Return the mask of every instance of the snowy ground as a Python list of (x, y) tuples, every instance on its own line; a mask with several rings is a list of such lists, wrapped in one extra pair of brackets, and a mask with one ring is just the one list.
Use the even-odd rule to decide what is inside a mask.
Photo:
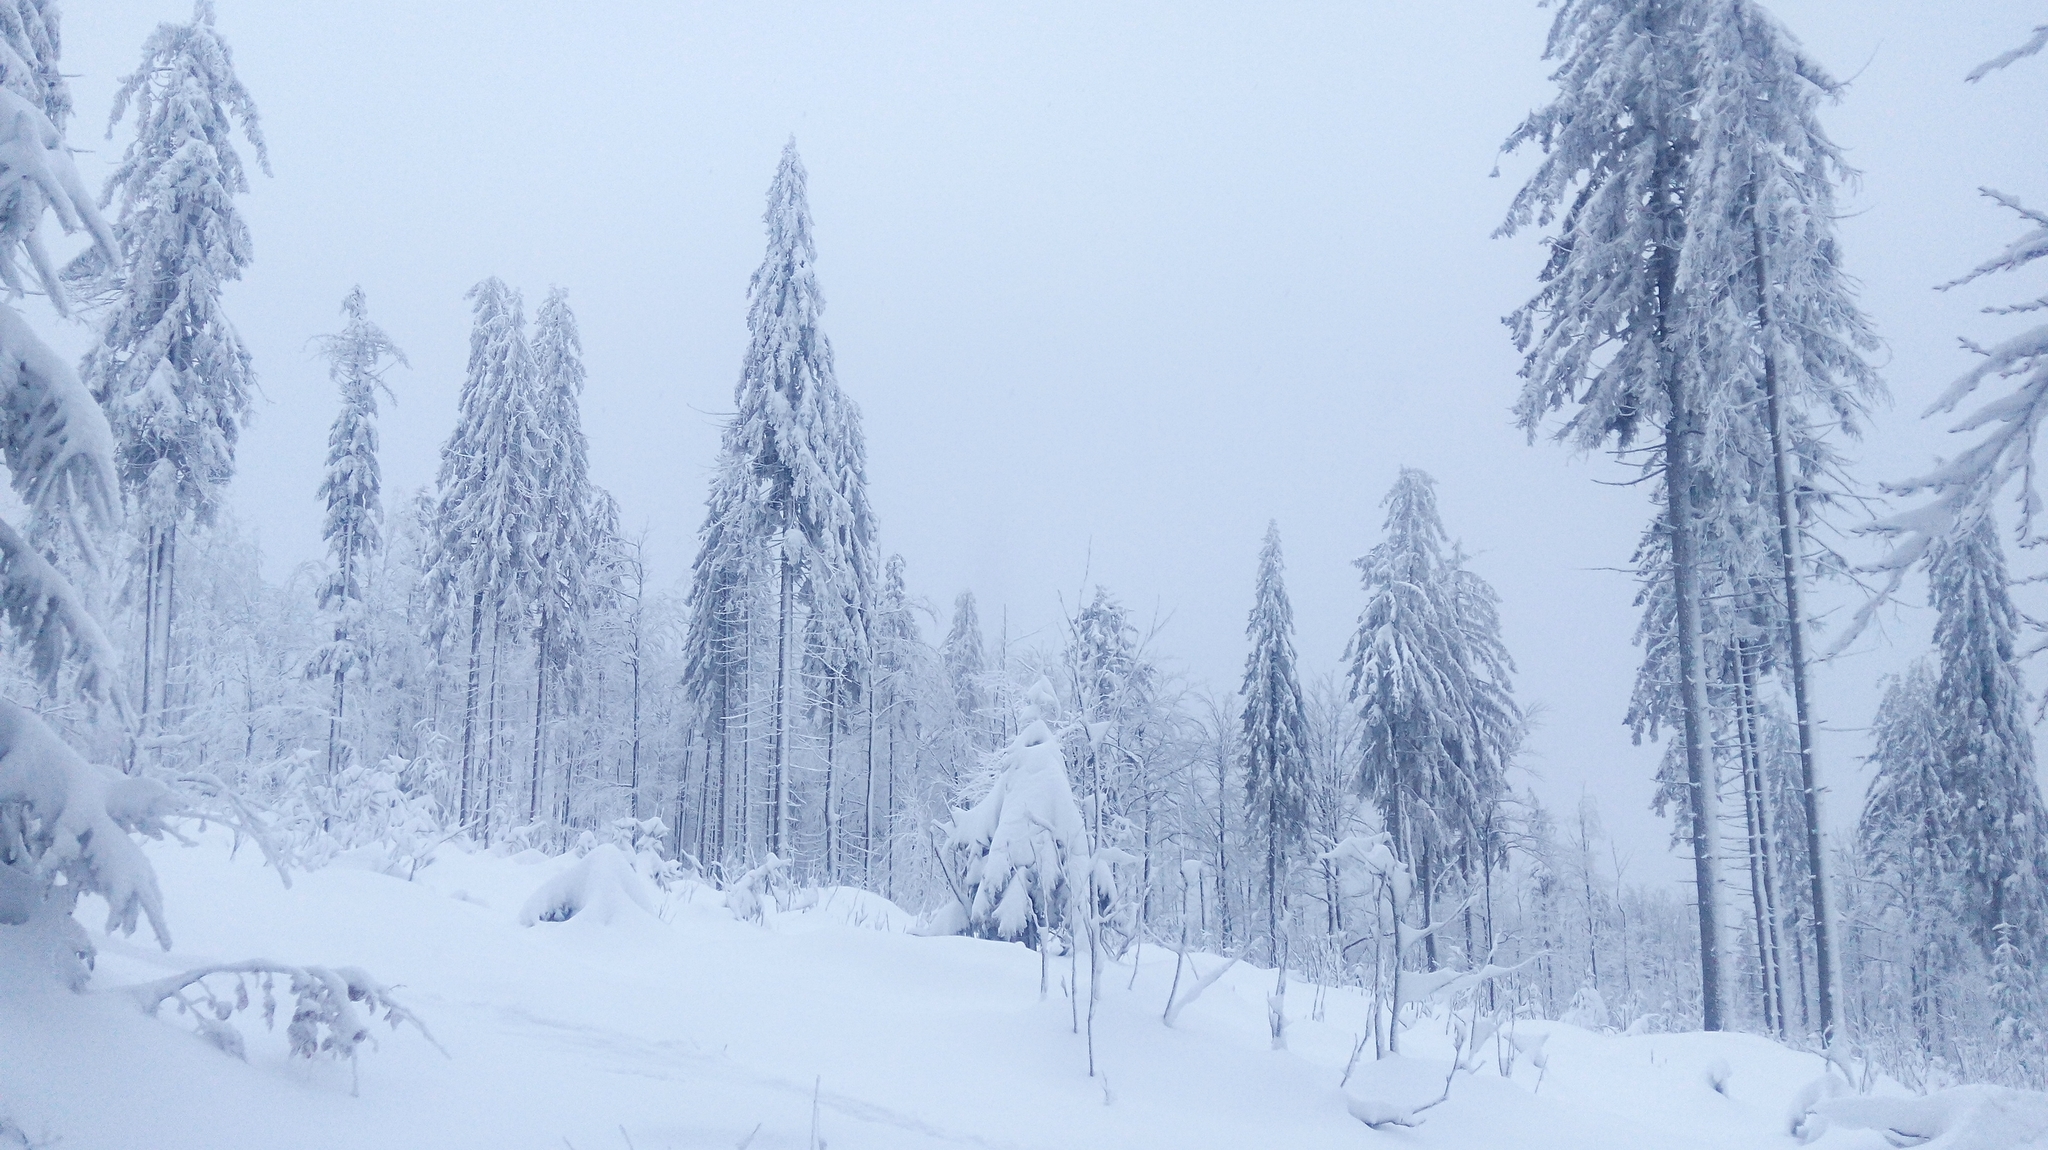
[[(1349, 994), (1327, 994), (1316, 1022), (1313, 987), (1290, 988), (1291, 1049), (1271, 1051), (1263, 1010), (1271, 974), (1237, 968), (1167, 1029), (1159, 1022), (1174, 958), (1156, 949), (1107, 976), (1096, 1032), (1101, 1075), (1090, 1080), (1055, 965), (1051, 997), (1040, 1001), (1038, 958), (1022, 946), (904, 934), (907, 917), (883, 901), (846, 892), (763, 925), (737, 922), (709, 897), (670, 896), (655, 915), (620, 905), (611, 920), (517, 925), (528, 895), (575, 860), (444, 853), (412, 883), (340, 866), (298, 876), (291, 890), (216, 833), (195, 849), (152, 844), (178, 946), (169, 956), (138, 939), (102, 939), (96, 989), (144, 980), (202, 962), (260, 956), (294, 963), (356, 964), (395, 984), (449, 1052), (447, 1057), (412, 1032), (384, 1033), (357, 1066), (287, 1059), (282, 1039), (252, 1024), (246, 1064), (207, 1046), (174, 1013), (147, 1019), (125, 997), (0, 986), (0, 1114), (63, 1150), (322, 1147), (782, 1148), (829, 1144), (830, 1148), (1079, 1147), (1751, 1148), (1794, 1145), (1785, 1117), (1794, 1094), (1823, 1071), (1818, 1059), (1742, 1035), (1601, 1036), (1550, 1022), (1544, 1072), (1523, 1057), (1511, 1081), (1491, 1069), (1458, 1077), (1451, 1098), (1415, 1129), (1373, 1131), (1351, 1116), (1338, 1081), (1365, 1012)], [(1408, 1106), (1436, 1095), (1447, 1064), (1443, 1036), (1426, 1021), (1410, 1032), (1414, 1058), (1363, 1066), (1347, 1092), (1377, 1105)], [(2022, 1146), (2048, 1128), (2039, 1096), (1991, 1096), (2004, 1128), (1982, 1148)], [(1889, 1145), (1877, 1131), (1835, 1129), (1813, 1144), (1823, 1150), (1872, 1150)], [(1979, 1150), (1953, 1135), (1931, 1146)]]

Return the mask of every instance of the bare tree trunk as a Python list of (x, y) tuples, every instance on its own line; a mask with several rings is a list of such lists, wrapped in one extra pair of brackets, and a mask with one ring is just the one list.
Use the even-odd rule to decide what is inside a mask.
[(163, 570), (164, 592), (163, 624), (161, 639), (162, 672), (160, 690), (161, 699), (158, 714), (160, 729), (170, 707), (170, 674), (173, 661), (173, 644), (176, 603), (175, 599), (177, 555), (177, 529), (174, 523), (164, 534), (164, 543), (166, 554)]
[[(1672, 422), (1666, 438), (1667, 505), (1669, 514), (1687, 784), (1691, 800), (1691, 830), (1700, 939), (1703, 1028), (1710, 1031), (1724, 1029), (1723, 977), (1720, 965), (1719, 867), (1714, 838), (1718, 821), (1718, 793), (1706, 744), (1707, 709), (1700, 654), (1701, 630), (1698, 572), (1695, 550), (1691, 471), (1692, 414), (1684, 405), (1674, 402)], [(1681, 399), (1683, 387), (1672, 387)]]
[(828, 882), (836, 884), (839, 845), (839, 798), (836, 773), (836, 752), (839, 711), (837, 697), (837, 674), (827, 680), (827, 691), (831, 693), (824, 708), (827, 725), (824, 802), (822, 811), (824, 867)]
[(1764, 387), (1773, 459), (1774, 509), (1779, 534), (1780, 574), (1784, 589), (1789, 663), (1799, 753), (1802, 806), (1807, 853), (1807, 876), (1812, 906), (1818, 1007), (1823, 1045), (1833, 1041), (1836, 1023), (1832, 957), (1834, 948), (1828, 898), (1804, 634), (1800, 566), (1803, 556), (1803, 535), (1796, 515), (1789, 473), (1786, 415), (1777, 371), (1774, 331), (1768, 300), (1768, 274), (1764, 263), (1762, 230), (1751, 185), (1751, 217), (1758, 296), (1758, 318), (1763, 344)]
[(773, 706), (774, 726), (772, 748), (772, 769), (768, 837), (768, 850), (780, 856), (785, 849), (784, 838), (786, 831), (788, 796), (787, 758), (789, 747), (787, 693), (790, 621), (793, 574), (787, 551), (787, 540), (785, 536), (779, 565), (780, 593), (778, 616), (777, 659)]
[(536, 675), (532, 757), (528, 799), (527, 822), (534, 823), (538, 816), (541, 781), (544, 764), (544, 717), (548, 664), (548, 633), (551, 613), (543, 605), (536, 643)]
[(500, 664), (500, 651), (502, 623), (495, 610), (491, 616), (493, 622), (485, 721), (485, 748), (483, 768), (483, 826), (485, 842), (489, 842), (494, 811), (495, 785), (497, 778), (495, 750), (499, 725), (497, 721), (501, 687)]
[(1758, 976), (1758, 989), (1766, 1031), (1774, 1031), (1771, 988), (1772, 979), (1766, 922), (1768, 914), (1762, 874), (1763, 847), (1759, 834), (1756, 783), (1758, 765), (1756, 735), (1747, 650), (1738, 649), (1736, 656), (1738, 674), (1736, 711), (1738, 754), (1743, 795), (1746, 858), (1751, 896)]
[(867, 717), (866, 764), (861, 831), (862, 887), (867, 890), (873, 890), (873, 809), (875, 797), (875, 750), (876, 716), (873, 662), (871, 657), (866, 670), (867, 680), (865, 694)]
[(466, 822), (471, 814), (471, 790), (475, 767), (476, 728), (479, 715), (481, 687), (481, 654), (483, 590), (477, 590), (472, 598), (471, 638), (464, 719), (460, 792), (458, 804), (458, 822)]

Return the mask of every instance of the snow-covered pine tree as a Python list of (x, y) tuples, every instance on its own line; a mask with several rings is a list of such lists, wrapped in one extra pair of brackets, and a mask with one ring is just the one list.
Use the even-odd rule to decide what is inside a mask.
[(1942, 787), (1956, 820), (1943, 828), (1960, 916), (1971, 935), (1989, 954), (2000, 923), (2015, 923), (2031, 946), (2048, 920), (2048, 808), (2044, 808), (2026, 710), (2026, 690), (2015, 658), (2021, 618), (2011, 599), (2005, 557), (1992, 522), (1984, 518), (1935, 543), (1929, 554), (1930, 597), (1938, 614), (1933, 638), (1939, 662), (1933, 702), (1940, 726)]
[(384, 378), (390, 362), (406, 364), (404, 352), (367, 316), (365, 295), (358, 285), (345, 297), (341, 309), (346, 321), (342, 331), (319, 338), (318, 345), (340, 394), (341, 407), (330, 430), (325, 474), (316, 495), (325, 502), (323, 529), (331, 566), (318, 592), (317, 605), (331, 624), (331, 638), (316, 650), (307, 674), (332, 680), (333, 696), (328, 735), (327, 769), (331, 776), (338, 769), (347, 676), (365, 667), (370, 657), (365, 612), (367, 578), (383, 547), (381, 488), (376, 391), (390, 392)]
[(466, 621), (469, 646), (457, 815), (464, 824), (476, 819), (488, 836), (495, 765), (488, 752), (478, 761), (485, 670), (483, 638), (487, 622), (492, 632), (491, 683), (495, 695), (497, 638), (504, 625), (516, 622), (532, 594), (536, 571), (531, 546), (535, 531), (536, 463), (543, 455), (543, 435), (537, 424), (531, 357), (525, 334), (522, 297), (494, 276), (472, 287), (473, 322), (467, 371), (459, 397), (457, 423), (441, 452), (433, 550), (429, 563), (428, 588), (435, 608), (434, 634), (445, 639)]
[(530, 348), (539, 454), (534, 467), (532, 560), (536, 587), (532, 609), (536, 667), (533, 751), (525, 817), (530, 823), (539, 817), (546, 744), (545, 720), (554, 681), (574, 671), (591, 608), (591, 568), (600, 553), (599, 524), (593, 521), (594, 497), (588, 474), (588, 452), (580, 416), (580, 397), (585, 381), (578, 330), (564, 290), (556, 287), (538, 310)]
[(865, 621), (872, 608), (874, 519), (865, 492), (864, 447), (857, 407), (838, 388), (830, 343), (818, 325), (825, 303), (814, 273), (816, 254), (807, 200), (806, 173), (792, 138), (785, 147), (768, 195), (766, 252), (749, 285), (748, 343), (726, 447), (754, 481), (747, 484), (744, 521), (753, 535), (771, 542), (777, 586), (770, 793), (766, 848), (781, 855), (789, 852), (795, 781), (791, 767), (799, 658), (797, 610), (814, 612), (835, 682), (859, 683), (865, 652)]
[(1686, 246), (1679, 267), (1680, 291), (1692, 301), (1690, 321), (1709, 337), (1697, 342), (1705, 379), (1754, 381), (1763, 404), (1728, 404), (1730, 418), (1761, 415), (1768, 449), (1768, 485), (1755, 502), (1768, 508), (1777, 539), (1775, 647), (1792, 696), (1802, 799), (1798, 809), (1812, 871), (1804, 877), (1816, 954), (1818, 1022), (1824, 1039), (1832, 1034), (1836, 1012), (1827, 891), (1802, 600), (1811, 569), (1800, 493), (1825, 487), (1821, 474), (1833, 461), (1824, 436), (1832, 429), (1853, 436), (1882, 387), (1862, 355), (1877, 345), (1844, 271), (1835, 232), (1835, 185), (1854, 174), (1818, 122), (1818, 107), (1838, 96), (1842, 86), (1804, 52), (1790, 32), (1753, 0), (1709, 0), (1701, 27), (1698, 143), (1689, 158)]
[[(1423, 471), (1405, 467), (1382, 504), (1387, 509), (1383, 540), (1358, 561), (1367, 601), (1346, 651), (1351, 696), (1361, 715), (1364, 750), (1360, 786), (1378, 808), (1397, 854), (1415, 872), (1425, 920), (1432, 921), (1433, 895), (1444, 867), (1481, 849), (1481, 830), (1502, 791), (1507, 764), (1520, 742), (1520, 718), (1509, 693), (1510, 661), (1500, 637), (1492, 590), (1450, 555), (1435, 499), (1434, 481)], [(1433, 933), (1424, 942), (1432, 970), (1439, 960)]]
[(256, 106), (235, 74), (231, 50), (215, 26), (212, 0), (197, 0), (189, 23), (159, 25), (143, 46), (139, 67), (120, 81), (108, 126), (108, 136), (133, 106), (135, 135), (107, 184), (101, 202), (116, 207), (117, 254), (88, 250), (67, 274), (112, 297), (79, 370), (113, 424), (120, 478), (141, 512), (139, 551), (143, 624), (142, 710), (147, 720), (152, 692), (164, 690), (175, 610), (176, 531), (182, 520), (211, 521), (221, 487), (233, 475), (235, 446), (255, 382), (251, 357), (222, 308), (221, 292), (253, 259), (249, 232), (233, 198), (249, 190), (247, 174), (232, 137), (237, 125), (266, 174), (269, 164)]
[(1306, 709), (1295, 665), (1292, 609), (1284, 584), (1282, 552), (1277, 522), (1271, 522), (1266, 533), (1259, 558), (1254, 603), (1246, 628), (1251, 644), (1240, 694), (1243, 700), (1240, 752), (1243, 756), (1249, 817), (1260, 826), (1264, 842), (1268, 945), (1276, 967), (1283, 961), (1281, 941), (1281, 891), (1287, 856), (1302, 843), (1311, 788)]
[(710, 488), (687, 598), (688, 624), (684, 639), (683, 689), (703, 746), (703, 769), (717, 782), (704, 812), (710, 823), (703, 856), (730, 866), (746, 858), (746, 797), (751, 783), (745, 746), (737, 744), (734, 719), (741, 718), (748, 696), (752, 654), (748, 640), (749, 589), (763, 565), (765, 541), (759, 535), (758, 509), (752, 501), (757, 482), (729, 424)]
[(940, 650), (963, 728), (970, 733), (970, 742), (978, 742), (981, 734), (981, 718), (985, 704), (983, 680), (987, 672), (984, 655), (982, 631), (974, 594), (971, 589), (961, 591), (955, 600), (951, 624)]
[(1577, 406), (1555, 437), (1585, 451), (1614, 440), (1627, 449), (1644, 431), (1660, 440), (1653, 465), (1661, 468), (1670, 530), (1678, 679), (1687, 785), (1697, 799), (1691, 806), (1705, 1029), (1722, 1029), (1724, 1016), (1716, 839), (1718, 788), (1709, 751), (1709, 712), (1701, 650), (1701, 575), (1693, 475), (1710, 423), (1690, 357), (1678, 271), (1686, 239), (1686, 159), (1696, 146), (1700, 0), (1564, 0), (1554, 18), (1544, 56), (1557, 61), (1557, 99), (1532, 113), (1507, 139), (1505, 152), (1533, 143), (1544, 153), (1537, 170), (1518, 192), (1497, 235), (1513, 235), (1531, 227), (1557, 227), (1536, 295), (1507, 319), (1517, 345), (1525, 353), (1517, 420), (1533, 437), (1554, 409)]
[(1957, 944), (1946, 835), (1959, 820), (1943, 776), (1943, 723), (1935, 705), (1935, 675), (1924, 658), (1887, 684), (1874, 721), (1870, 762), (1874, 771), (1858, 824), (1858, 844), (1872, 888), (1885, 892), (1886, 936), (1901, 940), (1907, 961), (1900, 963), (1908, 983), (1902, 1005), (1921, 1049), (1934, 1050), (1932, 981), (1952, 966), (1950, 952)]
[(885, 563), (872, 634), (872, 684), (868, 692), (869, 712), (868, 762), (862, 824), (864, 871), (867, 886), (895, 897), (897, 832), (906, 807), (915, 801), (924, 733), (931, 724), (928, 714), (936, 671), (932, 652), (923, 639), (905, 579), (905, 560), (894, 554)]

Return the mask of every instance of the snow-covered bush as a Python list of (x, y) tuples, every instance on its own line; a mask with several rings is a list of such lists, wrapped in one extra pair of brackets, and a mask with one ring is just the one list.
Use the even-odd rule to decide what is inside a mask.
[(449, 834), (430, 788), (420, 785), (425, 764), (392, 755), (376, 766), (350, 765), (330, 775), (313, 751), (302, 748), (271, 769), (279, 781), (278, 817), (291, 857), (300, 866), (312, 870), (345, 858), (369, 869), (408, 879)]
[(683, 877), (687, 869), (682, 862), (667, 856), (666, 842), (670, 833), (667, 824), (657, 816), (644, 819), (620, 816), (605, 827), (605, 838), (601, 840), (597, 831), (586, 830), (580, 835), (575, 849), (577, 854), (586, 855), (602, 843), (614, 846), (628, 857), (638, 873), (664, 891)]
[(1611, 1012), (1597, 988), (1589, 982), (1578, 990), (1560, 1021), (1591, 1031), (1600, 1032), (1609, 1029), (1611, 1024)]
[(636, 867), (634, 858), (613, 843), (598, 844), (580, 859), (546, 882), (529, 897), (518, 916), (521, 925), (532, 926), (542, 922), (564, 922), (574, 918), (593, 923), (610, 923), (626, 913), (629, 907), (651, 915), (657, 912), (660, 899), (647, 878)]
[(725, 889), (725, 903), (729, 911), (741, 921), (756, 922), (764, 921), (766, 907), (773, 905), (777, 897), (788, 890), (788, 863), (771, 851), (760, 864), (746, 872)]
[(1077, 884), (1086, 881), (1088, 853), (1085, 824), (1073, 793), (1058, 739), (1049, 722), (1057, 705), (1050, 686), (1043, 678), (1030, 690), (1020, 711), (1021, 731), (1000, 754), (992, 786), (984, 796), (937, 828), (945, 834), (939, 850), (965, 917), (966, 930), (983, 937), (1023, 940), (1036, 946), (1040, 930), (1061, 921)]

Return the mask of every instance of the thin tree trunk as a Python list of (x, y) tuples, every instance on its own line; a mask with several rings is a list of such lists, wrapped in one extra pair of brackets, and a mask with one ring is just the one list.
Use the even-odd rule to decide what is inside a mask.
[(537, 822), (542, 772), (544, 765), (544, 714), (548, 667), (548, 650), (547, 646), (550, 612), (543, 607), (537, 637), (535, 699), (531, 772), (529, 787), (527, 823)]
[(1767, 1030), (1778, 1033), (1780, 1020), (1774, 1015), (1773, 986), (1776, 974), (1772, 962), (1769, 922), (1772, 914), (1767, 886), (1767, 848), (1761, 823), (1761, 765), (1755, 709), (1752, 655), (1745, 645), (1738, 644), (1736, 655), (1738, 678), (1737, 732), (1743, 790), (1747, 850), (1762, 1012)]
[(1752, 185), (1750, 190), (1752, 231), (1756, 258), (1754, 266), (1758, 292), (1758, 320), (1762, 337), (1765, 394), (1773, 460), (1774, 509), (1779, 533), (1780, 576), (1784, 587), (1789, 662), (1799, 754), (1802, 807), (1807, 853), (1807, 876), (1813, 912), (1813, 937), (1821, 1036), (1824, 1045), (1833, 1040), (1836, 1020), (1832, 956), (1834, 951), (1825, 869), (1804, 632), (1800, 572), (1804, 536), (1796, 516), (1789, 472), (1785, 403), (1780, 393), (1762, 235)]
[(862, 888), (868, 890), (873, 890), (873, 809), (875, 797), (875, 746), (876, 724), (875, 689), (872, 657), (865, 672), (867, 680), (865, 694), (867, 717), (866, 762), (862, 819)]
[(483, 769), (483, 824), (486, 846), (489, 842), (494, 811), (495, 785), (497, 777), (495, 752), (499, 725), (497, 721), (501, 684), (500, 667), (501, 621), (494, 610), (489, 667), (485, 724), (485, 745)]
[(170, 674), (173, 661), (173, 645), (176, 601), (175, 597), (177, 554), (177, 530), (174, 524), (165, 531), (164, 542), (166, 556), (163, 569), (164, 593), (164, 609), (161, 642), (162, 673), (160, 688), (161, 701), (158, 711), (160, 729), (170, 707)]
[(475, 768), (475, 737), (480, 705), (481, 685), (481, 629), (484, 594), (478, 589), (472, 596), (471, 638), (464, 719), (460, 795), (458, 804), (459, 822), (467, 822), (471, 815), (471, 791)]
[(835, 675), (827, 679), (827, 691), (831, 693), (824, 708), (827, 725), (825, 764), (825, 790), (822, 816), (824, 867), (828, 883), (836, 884), (839, 845), (839, 798), (836, 774), (836, 741), (839, 713), (837, 699), (837, 681)]
[[(1724, 1029), (1717, 855), (1714, 839), (1718, 822), (1718, 795), (1706, 742), (1706, 702), (1700, 654), (1701, 639), (1700, 596), (1695, 549), (1691, 470), (1691, 412), (1680, 403), (1674, 403), (1672, 422), (1666, 438), (1666, 473), (1682, 709), (1682, 726), (1691, 814), (1691, 832), (1700, 938), (1703, 1028), (1710, 1031)], [(1683, 399), (1683, 388), (1673, 384), (1676, 398)]]
[(785, 536), (779, 565), (780, 585), (779, 596), (776, 675), (774, 693), (771, 793), (769, 806), (768, 851), (780, 856), (785, 849), (784, 840), (788, 800), (787, 755), (789, 749), (787, 693), (792, 577)]

